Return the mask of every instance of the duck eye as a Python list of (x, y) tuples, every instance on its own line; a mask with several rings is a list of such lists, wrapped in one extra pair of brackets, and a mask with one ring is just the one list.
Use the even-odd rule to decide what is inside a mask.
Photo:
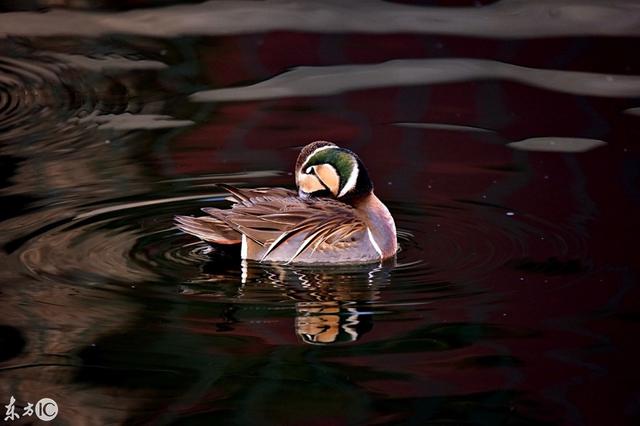
[(305, 170), (306, 175), (307, 174), (315, 174), (315, 169), (311, 166), (309, 167)]

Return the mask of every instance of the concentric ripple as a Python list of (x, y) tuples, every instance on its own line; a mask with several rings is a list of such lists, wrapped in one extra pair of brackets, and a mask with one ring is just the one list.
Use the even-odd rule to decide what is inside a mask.
[(63, 137), (63, 141), (57, 140), (58, 143), (69, 142), (80, 138), (83, 130), (68, 123), (66, 119), (76, 116), (82, 111), (93, 111), (96, 101), (96, 93), (77, 70), (63, 63), (44, 56), (0, 57), (0, 141), (15, 141), (27, 137), (35, 139), (50, 139), (51, 131)]
[[(186, 126), (193, 124), (188, 120), (176, 120), (164, 113), (158, 94), (154, 95), (156, 103), (141, 106), (143, 86), (154, 84), (154, 80), (144, 78), (147, 72), (157, 72), (167, 67), (164, 63), (146, 59), (130, 59), (115, 53), (111, 56), (94, 56), (89, 48), (88, 55), (39, 51), (6, 41), (0, 47), (0, 143), (8, 142), (12, 143), (3, 149), (21, 153), (39, 153), (44, 147), (47, 151), (89, 146), (95, 142), (103, 143), (105, 138), (95, 138), (96, 128), (115, 131)], [(121, 51), (126, 54), (126, 47)]]
[[(534, 248), (531, 242), (542, 237), (549, 251), (560, 256), (570, 245), (572, 252), (580, 251), (580, 241), (576, 236), (533, 217), (516, 214), (500, 207), (464, 202), (436, 206), (390, 205), (398, 225), (401, 250), (395, 260), (388, 263), (335, 268), (285, 265), (240, 261), (238, 250), (212, 247), (178, 231), (171, 223), (176, 212), (197, 212), (201, 206), (226, 206), (222, 194), (206, 194), (97, 206), (32, 236), (17, 249), (19, 259), (28, 272), (34, 276), (81, 285), (106, 283), (125, 286), (143, 282), (152, 283), (158, 292), (177, 292), (189, 296), (204, 296), (244, 302), (278, 303), (284, 301), (364, 301), (375, 304), (380, 298), (380, 291), (392, 292), (395, 303), (420, 303), (465, 284), (478, 280), (513, 261), (529, 258)], [(427, 216), (417, 221), (415, 214)]]
[[(30, 273), (43, 277), (93, 283), (100, 282), (126, 283), (157, 280), (166, 275), (179, 276), (178, 265), (207, 259), (204, 254), (206, 246), (189, 243), (183, 246), (175, 244), (176, 232), (173, 228), (171, 211), (175, 206), (170, 199), (158, 199), (141, 202), (87, 207), (82, 213), (73, 218), (61, 221), (59, 226), (49, 227), (24, 243), (19, 249), (19, 257)], [(173, 274), (169, 274), (163, 266), (169, 264), (177, 271)]]

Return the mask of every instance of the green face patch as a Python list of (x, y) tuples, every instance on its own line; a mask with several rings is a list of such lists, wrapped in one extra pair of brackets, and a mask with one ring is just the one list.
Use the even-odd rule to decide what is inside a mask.
[(353, 172), (356, 163), (351, 154), (339, 148), (328, 148), (318, 152), (308, 159), (304, 167), (306, 168), (312, 166), (323, 164), (329, 164), (334, 167), (338, 174), (340, 179), (339, 187), (340, 191), (343, 189), (346, 183)]

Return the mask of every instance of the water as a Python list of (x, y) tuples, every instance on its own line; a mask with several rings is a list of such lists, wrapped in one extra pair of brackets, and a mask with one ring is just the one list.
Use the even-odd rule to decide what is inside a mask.
[[(36, 13), (37, 3), (8, 6), (0, 17), (0, 286), (3, 314), (0, 324), (0, 401), (15, 395), (19, 408), (46, 396), (58, 401), (58, 424), (399, 424), (566, 425), (637, 424), (640, 420), (636, 337), (639, 317), (638, 250), (640, 163), (639, 148), (640, 60), (637, 54), (640, 9), (635, 1), (503, 2), (426, 2), (420, 6), (388, 2), (318, 2), (312, 8), (295, 3), (213, 2), (169, 6), (169, 2), (141, 2), (147, 9), (115, 9), (113, 4), (93, 2), (96, 10), (62, 9)], [(292, 167), (300, 147), (316, 139), (332, 140), (359, 153), (372, 175), (378, 196), (389, 206), (399, 228), (400, 254), (389, 264), (326, 269), (239, 262), (237, 252), (220, 251), (176, 230), (171, 220), (174, 214), (198, 214), (202, 206), (226, 207), (218, 182), (248, 187), (293, 185)]]

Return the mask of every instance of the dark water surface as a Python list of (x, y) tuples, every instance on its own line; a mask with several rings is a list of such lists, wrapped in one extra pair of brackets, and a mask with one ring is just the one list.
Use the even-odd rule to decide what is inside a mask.
[[(640, 294), (638, 285), (640, 205), (640, 4), (633, 1), (502, 1), (352, 2), (189, 2), (172, 7), (169, 1), (122, 2), (70, 2), (76, 8), (41, 10), (48, 2), (9, 3), (0, 18), (0, 401), (15, 396), (19, 408), (42, 397), (54, 398), (61, 408), (55, 424), (288, 424), (615, 425), (640, 424)], [(201, 207), (228, 205), (214, 183), (223, 182), (246, 187), (293, 186), (292, 167), (300, 147), (316, 139), (330, 140), (359, 152), (398, 225), (401, 250), (393, 264), (328, 269), (245, 263), (178, 231), (171, 222), (174, 214), (198, 214)]]

